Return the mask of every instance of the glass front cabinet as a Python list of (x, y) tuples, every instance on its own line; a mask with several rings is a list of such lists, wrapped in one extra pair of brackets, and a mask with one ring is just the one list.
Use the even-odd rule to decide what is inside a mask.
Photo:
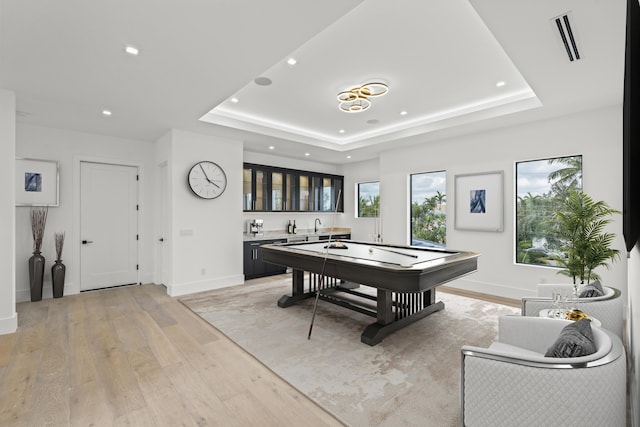
[(340, 176), (245, 163), (243, 170), (243, 211), (248, 212), (331, 212), (337, 209), (339, 212), (343, 212), (343, 177)]
[(268, 198), (270, 177), (266, 169), (260, 168), (251, 168), (243, 167), (243, 210), (248, 211), (267, 211), (270, 200)]

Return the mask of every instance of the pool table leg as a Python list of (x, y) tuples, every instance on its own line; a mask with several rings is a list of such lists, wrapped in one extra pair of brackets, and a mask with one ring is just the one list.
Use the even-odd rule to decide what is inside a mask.
[(361, 335), (361, 342), (373, 346), (381, 342), (385, 337), (398, 330), (433, 313), (444, 309), (444, 303), (441, 301), (435, 302), (435, 290), (431, 289), (422, 293), (426, 303), (423, 308), (406, 317), (395, 319), (395, 314), (393, 311), (393, 292), (384, 290), (378, 289), (377, 304), (377, 322), (367, 326)]
[(304, 288), (304, 274), (305, 272), (301, 270), (293, 269), (292, 276), (292, 295), (284, 295), (278, 300), (277, 305), (280, 307), (288, 307), (295, 304), (297, 302), (314, 296), (316, 292), (309, 292), (305, 293)]

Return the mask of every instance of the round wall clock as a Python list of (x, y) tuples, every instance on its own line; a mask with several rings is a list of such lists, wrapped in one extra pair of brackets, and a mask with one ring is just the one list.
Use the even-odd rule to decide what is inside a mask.
[(227, 180), (225, 173), (221, 167), (215, 163), (210, 161), (202, 161), (195, 164), (190, 170), (188, 174), (188, 183), (190, 188), (195, 195), (204, 199), (213, 199), (218, 197), (226, 190)]

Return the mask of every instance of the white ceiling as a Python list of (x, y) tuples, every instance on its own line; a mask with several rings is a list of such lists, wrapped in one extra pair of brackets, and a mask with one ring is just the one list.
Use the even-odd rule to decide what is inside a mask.
[[(624, 59), (625, 0), (325, 0), (321, 2), (296, 0), (251, 1), (247, 0), (113, 0), (106, 2), (74, 0), (0, 0), (0, 87), (17, 93), (18, 121), (153, 142), (172, 127), (242, 139), (247, 150), (284, 155), (339, 164), (374, 157), (380, 151), (430, 140), (622, 103)], [(351, 115), (338, 110), (337, 93), (370, 81), (383, 81), (389, 85), (389, 94), (372, 100), (371, 109)], [(582, 60), (570, 62), (551, 18), (569, 12)], [(136, 58), (123, 52), (127, 43), (141, 50)], [(270, 86), (259, 86), (252, 81), (260, 76), (273, 80)], [(285, 62), (292, 56), (298, 61), (293, 67)], [(103, 108), (113, 111), (111, 117), (102, 116)]]

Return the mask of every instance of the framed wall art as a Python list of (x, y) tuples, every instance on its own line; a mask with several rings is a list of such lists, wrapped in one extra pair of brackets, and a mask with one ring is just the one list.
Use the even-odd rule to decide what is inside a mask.
[(59, 184), (59, 175), (58, 162), (45, 160), (21, 158), (16, 158), (15, 173), (15, 200), (16, 206), (59, 206), (58, 194)]
[(455, 220), (454, 225), (455, 229), (462, 230), (503, 232), (504, 208), (504, 175), (503, 170), (483, 173), (455, 175)]

